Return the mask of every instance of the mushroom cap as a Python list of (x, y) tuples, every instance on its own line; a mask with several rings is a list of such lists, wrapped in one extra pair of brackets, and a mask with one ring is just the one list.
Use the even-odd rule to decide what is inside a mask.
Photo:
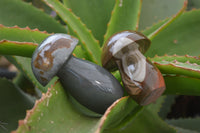
[(132, 50), (132, 48), (138, 47), (139, 50), (144, 54), (150, 46), (151, 42), (147, 37), (140, 33), (135, 31), (131, 31), (129, 30), (127, 31), (123, 31), (115, 34), (108, 39), (105, 44), (103, 48), (102, 56), (101, 60), (102, 62), (102, 66), (108, 70), (110, 71), (114, 71), (117, 70), (117, 65), (115, 61), (116, 59), (116, 55), (121, 51), (123, 52), (121, 53), (127, 52), (129, 51), (122, 51), (122, 49), (127, 49), (128, 47), (128, 50)]
[(70, 57), (72, 53), (78, 42), (78, 39), (66, 34), (55, 34), (48, 37), (39, 45), (38, 46), (33, 54), (32, 58), (31, 67), (32, 65), (32, 70), (37, 80), (44, 86), (46, 86), (51, 79), (55, 76), (56, 76), (57, 72), (60, 70), (64, 63), (68, 62), (67, 61)]

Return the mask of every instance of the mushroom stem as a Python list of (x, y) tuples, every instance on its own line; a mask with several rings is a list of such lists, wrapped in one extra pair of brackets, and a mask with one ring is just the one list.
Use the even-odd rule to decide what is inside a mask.
[(116, 60), (117, 65), (119, 70), (122, 77), (122, 81), (125, 87), (125, 88), (132, 98), (136, 100), (140, 105), (146, 105), (153, 102), (162, 94), (165, 89), (165, 85), (164, 80), (161, 73), (160, 72), (151, 62), (147, 60), (145, 56), (137, 49), (137, 50), (132, 51), (125, 54), (124, 54), (120, 60)]
[(64, 89), (70, 93), (77, 101), (89, 109), (98, 113), (103, 114), (108, 107), (116, 100), (122, 97), (123, 95), (123, 90), (120, 84), (108, 71), (101, 67), (93, 63), (89, 62), (85, 60), (79, 59), (73, 56), (71, 56), (58, 72), (57, 75), (60, 79), (61, 84), (62, 84)]

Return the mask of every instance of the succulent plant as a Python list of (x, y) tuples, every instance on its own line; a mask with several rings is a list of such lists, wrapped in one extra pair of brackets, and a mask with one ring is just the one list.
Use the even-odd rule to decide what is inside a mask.
[[(61, 133), (65, 132), (76, 133), (130, 133), (134, 132), (143, 133), (151, 133), (200, 132), (199, 124), (200, 120), (198, 117), (190, 118), (183, 118), (171, 120), (166, 117), (169, 112), (174, 101), (174, 97), (168, 95), (185, 95), (200, 96), (200, 63), (199, 59), (200, 39), (200, 10), (196, 9), (185, 11), (187, 7), (187, 0), (169, 0), (165, 1), (155, 0), (73, 0), (27, 0), (22, 1), (18, 0), (0, 0), (0, 55), (5, 57), (19, 69), (17, 75), (12, 81), (5, 78), (0, 78), (0, 132), (14, 132), (18, 133), (27, 132), (45, 132), (52, 133), (57, 132)], [(57, 33), (63, 33), (78, 38), (79, 42), (73, 52), (74, 60), (82, 60), (101, 66), (102, 49), (111, 36), (126, 30), (136, 31), (145, 35), (151, 42), (149, 49), (141, 56), (148, 60), (149, 64), (155, 65), (163, 75), (166, 86), (164, 94), (151, 104), (144, 106), (140, 105), (132, 99), (126, 91), (123, 97), (118, 99), (110, 106), (107, 109), (103, 115), (89, 115), (94, 113), (87, 109), (86, 105), (77, 100), (71, 93), (66, 92), (58, 77), (55, 77), (44, 87), (39, 83), (32, 71), (31, 66), (31, 60), (33, 53), (38, 45), (46, 38)], [(123, 79), (118, 71), (111, 72), (121, 84)], [(189, 8), (198, 7), (198, 0), (192, 2)], [(30, 1), (34, 4), (29, 4)]]

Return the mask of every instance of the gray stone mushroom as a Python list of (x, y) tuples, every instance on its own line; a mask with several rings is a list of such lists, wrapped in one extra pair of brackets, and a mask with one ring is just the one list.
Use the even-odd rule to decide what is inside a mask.
[(79, 59), (73, 56), (72, 53), (78, 42), (78, 39), (66, 34), (55, 34), (48, 37), (38, 46), (33, 54), (32, 59), (32, 69), (35, 76), (38, 81), (45, 87), (54, 76), (58, 76), (60, 81), (64, 89), (72, 95), (79, 103), (83, 105), (87, 108), (97, 113), (103, 114), (108, 107), (116, 100), (123, 96), (123, 89), (120, 84), (112, 74), (111, 74), (105, 69), (95, 64), (85, 60)]
[(149, 61), (146, 58), (143, 54), (145, 53), (150, 46), (150, 40), (146, 37), (140, 33), (135, 31), (124, 31), (117, 33), (110, 37), (105, 44), (103, 49), (102, 58), (102, 66), (110, 71), (114, 71), (118, 69), (119, 69), (122, 79), (125, 88), (131, 97), (137, 102), (141, 105), (145, 105), (149, 104), (153, 102), (159, 97), (161, 96), (165, 89), (165, 84), (162, 75), (158, 69)]

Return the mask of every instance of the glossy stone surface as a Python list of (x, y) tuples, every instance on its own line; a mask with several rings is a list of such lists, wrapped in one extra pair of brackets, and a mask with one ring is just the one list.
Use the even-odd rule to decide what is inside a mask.
[[(161, 96), (165, 89), (165, 83), (162, 75), (158, 69), (150, 62), (147, 59), (144, 65), (145, 69), (142, 71), (145, 71), (145, 74), (143, 72), (141, 75), (139, 75), (137, 76), (140, 77), (142, 76), (143, 80), (137, 80), (142, 78), (135, 78), (131, 79), (124, 71), (124, 69), (120, 61), (118, 64), (122, 78), (122, 80), (126, 90), (131, 97), (135, 100), (141, 105), (147, 105), (157, 100), (157, 98)], [(134, 76), (134, 73), (133, 74)]]
[(78, 39), (66, 34), (56, 34), (52, 35), (47, 38), (38, 46), (33, 54), (32, 61), (32, 69), (35, 76), (40, 83), (44, 86), (46, 86), (51, 79), (55, 76), (58, 71), (68, 59), (71, 55), (74, 49), (78, 42)]
[[(103, 67), (110, 71), (114, 71), (117, 70), (117, 66), (115, 62), (114, 56), (120, 52), (124, 53), (128, 52), (127, 51), (127, 49), (131, 49), (136, 46), (135, 45), (135, 44), (139, 45), (137, 46), (139, 50), (142, 54), (145, 53), (150, 46), (150, 40), (145, 36), (138, 32), (134, 31), (123, 31), (118, 33), (117, 33), (110, 37), (106, 42), (103, 48), (102, 54), (102, 58), (101, 59)], [(124, 50), (125, 48), (126, 50)]]
[(98, 113), (103, 114), (110, 105), (115, 101), (123, 96), (123, 89), (120, 84), (113, 75), (103, 68), (93, 63), (76, 58), (72, 56), (64, 66), (60, 70), (57, 75), (60, 77), (60, 81), (67, 92), (68, 92), (80, 103), (89, 109), (93, 111)]
[(110, 71), (115, 71), (113, 70), (119, 69), (122, 79), (125, 88), (128, 93), (137, 103), (141, 105), (145, 105), (149, 104), (153, 102), (159, 97), (161, 96), (165, 89), (165, 85), (164, 80), (161, 73), (160, 72), (152, 63), (148, 61), (144, 55), (143, 55), (149, 47), (151, 43), (149, 39), (140, 33), (139, 32), (131, 31), (124, 31), (114, 35), (109, 39), (108, 40), (103, 49), (102, 61), (103, 67), (104, 67)]

